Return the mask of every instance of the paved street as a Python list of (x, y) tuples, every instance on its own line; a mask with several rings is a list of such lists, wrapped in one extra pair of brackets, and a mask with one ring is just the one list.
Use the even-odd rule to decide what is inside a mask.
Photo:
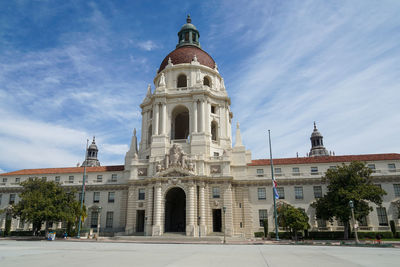
[(0, 267), (17, 266), (54, 266), (58, 267), (67, 266), (110, 266), (114, 267), (119, 266), (224, 266), (234, 267), (239, 266), (270, 266), (294, 266), (298, 267), (305, 266), (321, 266), (325, 267), (332, 266), (398, 266), (400, 259), (400, 249), (390, 248), (365, 248), (343, 247), (298, 246), (286, 245), (229, 245), (173, 244), (104, 243), (88, 242), (69, 242), (57, 241), (53, 242), (43, 241), (15, 241), (1, 240), (0, 245)]

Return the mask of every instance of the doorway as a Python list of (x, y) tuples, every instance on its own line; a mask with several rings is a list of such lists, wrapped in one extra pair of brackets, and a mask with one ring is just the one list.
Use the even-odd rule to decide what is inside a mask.
[(222, 222), (221, 209), (213, 209), (213, 232), (221, 232), (222, 230)]
[(139, 233), (144, 232), (145, 216), (145, 210), (137, 210), (136, 223), (136, 232), (138, 232)]
[(166, 195), (165, 204), (165, 232), (186, 232), (186, 196), (184, 190), (178, 187), (170, 189)]

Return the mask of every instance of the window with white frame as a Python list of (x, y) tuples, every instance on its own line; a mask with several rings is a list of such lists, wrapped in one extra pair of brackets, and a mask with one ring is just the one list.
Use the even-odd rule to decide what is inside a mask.
[(7, 182), (7, 178), (4, 178), (2, 179), (4, 184), (5, 183)]
[(314, 196), (317, 200), (317, 198), (322, 198), (322, 186), (313, 186), (314, 192)]
[(93, 192), (93, 203), (99, 203), (100, 201), (100, 192)]
[(388, 226), (388, 220), (387, 216), (386, 209), (385, 207), (377, 207), (376, 210), (377, 208), (378, 221), (380, 226)]
[(295, 175), (300, 175), (300, 172), (299, 167), (293, 167), (292, 170), (292, 174)]
[(264, 169), (257, 169), (256, 171), (258, 175), (262, 174), (260, 175), (264, 174)]
[(260, 209), (259, 212), (259, 219), (260, 227), (263, 227), (264, 225), (264, 220), (267, 220), (268, 218), (268, 214), (267, 209)]
[(396, 167), (394, 163), (390, 163), (389, 162), (388, 167), (389, 172), (396, 172)]
[(112, 211), (108, 211), (106, 214), (106, 228), (112, 228), (113, 226), (113, 213)]
[(295, 189), (295, 199), (303, 199), (303, 187), (299, 186), (297, 186), (293, 189)]
[(138, 200), (145, 200), (145, 189), (143, 188), (139, 188), (138, 191)]
[(104, 175), (97, 175), (97, 177), (96, 181), (98, 182), (102, 182), (103, 176)]
[(213, 187), (212, 190), (212, 194), (213, 198), (220, 198), (220, 188), (218, 187)]
[(393, 184), (395, 197), (400, 197), (400, 184)]
[(69, 183), (73, 183), (74, 181), (74, 176), (69, 176)]
[(275, 175), (276, 174), (281, 174), (282, 172), (281, 168), (274, 168)]
[(285, 199), (285, 194), (284, 187), (277, 187), (276, 189), (279, 196), (279, 199)]
[(258, 188), (258, 200), (266, 200), (266, 188), (264, 187), (260, 188)]
[(375, 164), (368, 164), (367, 167), (374, 171), (375, 169)]
[(18, 177), (16, 178), (15, 179), (15, 183), (20, 183), (20, 178)]
[(91, 228), (97, 228), (98, 223), (98, 219), (99, 213), (96, 211), (92, 211), (91, 214)]
[(16, 194), (10, 194), (9, 200), (9, 204), (11, 205), (15, 203)]
[(60, 182), (60, 176), (55, 176), (55, 182)]
[(311, 167), (311, 174), (313, 175), (318, 174), (318, 167)]
[(117, 180), (117, 174), (112, 174), (111, 179), (112, 182), (116, 182)]

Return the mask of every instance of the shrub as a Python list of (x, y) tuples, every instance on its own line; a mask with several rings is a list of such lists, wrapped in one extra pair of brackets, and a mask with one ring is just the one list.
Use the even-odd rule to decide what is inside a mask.
[(264, 232), (255, 232), (254, 235), (256, 238), (259, 237), (257, 238), (264, 237)]

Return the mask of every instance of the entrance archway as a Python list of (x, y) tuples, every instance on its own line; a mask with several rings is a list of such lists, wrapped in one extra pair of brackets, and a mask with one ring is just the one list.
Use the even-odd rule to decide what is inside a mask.
[(165, 199), (165, 226), (164, 228), (165, 232), (186, 232), (186, 196), (184, 190), (178, 187), (174, 187), (167, 192)]

